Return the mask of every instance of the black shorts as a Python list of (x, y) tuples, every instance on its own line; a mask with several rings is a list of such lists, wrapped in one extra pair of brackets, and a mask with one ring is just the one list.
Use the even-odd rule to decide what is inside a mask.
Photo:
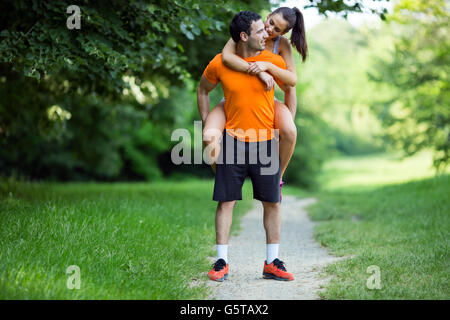
[(242, 200), (242, 187), (246, 177), (250, 177), (253, 187), (253, 198), (261, 201), (270, 202), (280, 202), (280, 177), (281, 173), (280, 162), (278, 152), (278, 142), (275, 138), (271, 140), (259, 142), (245, 142), (238, 140), (224, 132), (223, 138), (221, 144), (221, 149), (217, 163), (213, 196), (213, 200), (223, 202), (238, 200)]

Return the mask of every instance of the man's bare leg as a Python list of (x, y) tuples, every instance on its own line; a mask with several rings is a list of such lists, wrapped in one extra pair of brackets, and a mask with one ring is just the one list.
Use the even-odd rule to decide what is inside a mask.
[(231, 201), (227, 202), (219, 202), (217, 207), (216, 214), (215, 222), (216, 228), (216, 243), (220, 245), (228, 244), (231, 225), (232, 225), (232, 219), (233, 211), (236, 201)]
[(275, 202), (262, 202), (264, 210), (264, 216), (263, 221), (266, 234), (266, 244), (280, 244), (281, 225), (281, 221), (280, 202), (273, 203)]
[(236, 201), (230, 201), (228, 202), (219, 202), (217, 207), (216, 214), (215, 225), (216, 223), (216, 237), (217, 259), (213, 266), (213, 269), (208, 273), (209, 279), (216, 281), (223, 281), (228, 278), (228, 271), (229, 269), (227, 255), (228, 249), (228, 245), (230, 230), (232, 222), (232, 217), (234, 206)]
[(286, 281), (290, 281), (294, 279), (293, 275), (287, 271), (283, 262), (278, 259), (278, 250), (280, 241), (281, 227), (281, 220), (280, 203), (262, 202), (264, 209), (264, 226), (266, 233), (266, 242), (267, 258), (264, 265), (263, 274), (264, 278)]

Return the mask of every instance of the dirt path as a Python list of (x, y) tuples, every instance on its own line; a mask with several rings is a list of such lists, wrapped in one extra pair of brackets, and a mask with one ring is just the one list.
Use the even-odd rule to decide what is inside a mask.
[[(314, 224), (309, 218), (304, 208), (317, 200), (312, 198), (308, 199), (299, 199), (292, 196), (284, 196), (281, 206), (282, 214), (282, 227), (281, 242), (279, 252), (279, 258), (286, 263), (287, 270), (294, 274), (295, 280), (288, 282), (262, 279), (263, 264), (266, 257), (265, 236), (262, 219), (262, 207), (260, 201), (255, 201), (255, 207), (242, 218), (241, 229), (238, 236), (231, 237), (229, 245), (228, 256), (230, 267), (229, 279), (221, 283), (208, 281), (208, 286), (212, 287), (213, 295), (209, 298), (218, 300), (227, 299), (247, 300), (252, 299), (266, 299), (270, 300), (279, 299), (287, 300), (320, 299), (318, 294), (322, 286), (330, 280), (319, 276), (323, 267), (342, 258), (331, 256), (326, 250), (313, 240), (313, 230)], [(214, 262), (215, 257), (210, 260)]]

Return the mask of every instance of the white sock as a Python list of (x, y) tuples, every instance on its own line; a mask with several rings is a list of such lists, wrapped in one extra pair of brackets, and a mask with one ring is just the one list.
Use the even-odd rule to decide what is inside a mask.
[(228, 262), (227, 259), (228, 248), (228, 244), (224, 245), (220, 245), (218, 244), (216, 245), (217, 251), (217, 260), (221, 259), (225, 260), (226, 264)]
[(266, 246), (267, 260), (266, 258), (267, 264), (268, 264), (272, 263), (277, 257), (278, 259), (278, 254), (279, 244), (266, 244)]

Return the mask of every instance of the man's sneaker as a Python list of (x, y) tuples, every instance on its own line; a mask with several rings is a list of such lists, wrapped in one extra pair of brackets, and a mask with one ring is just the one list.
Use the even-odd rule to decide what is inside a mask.
[(266, 279), (272, 279), (285, 281), (289, 281), (294, 280), (292, 273), (287, 272), (284, 263), (277, 258), (273, 262), (269, 264), (268, 265), (266, 260), (264, 263), (263, 277)]
[(213, 269), (208, 273), (208, 277), (212, 280), (221, 282), (228, 278), (229, 266), (225, 261), (224, 259), (218, 259), (213, 265)]

